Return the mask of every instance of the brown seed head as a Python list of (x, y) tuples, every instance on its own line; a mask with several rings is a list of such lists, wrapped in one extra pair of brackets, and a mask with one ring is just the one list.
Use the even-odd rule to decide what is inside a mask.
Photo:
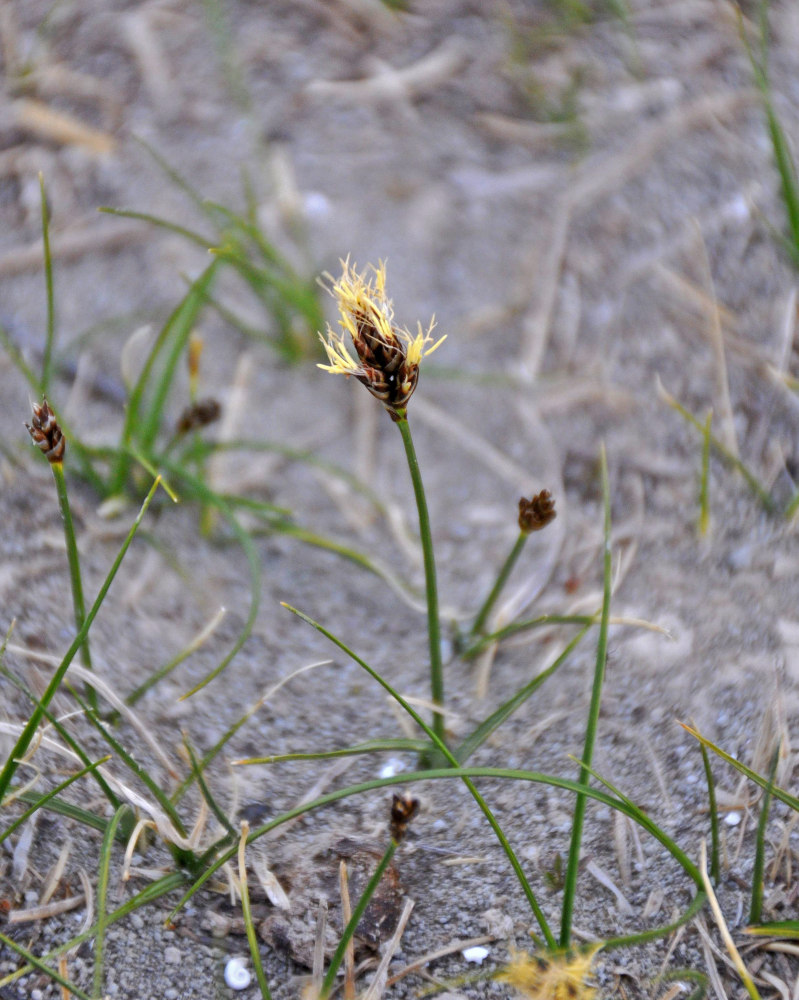
[(176, 432), (181, 435), (185, 434), (192, 430), (206, 426), (218, 420), (221, 414), (221, 405), (217, 400), (211, 398), (198, 401), (185, 409), (178, 419), (176, 426)]
[(51, 464), (62, 463), (64, 454), (66, 441), (53, 413), (44, 397), (41, 405), (32, 404), (33, 414), (31, 425), (25, 424), (33, 441), (47, 457)]
[(404, 839), (408, 825), (419, 811), (419, 801), (411, 796), (409, 792), (403, 793), (394, 793), (392, 802), (390, 827), (392, 839), (398, 844)]
[(519, 501), (519, 526), (522, 532), (527, 533), (541, 530), (556, 517), (555, 504), (548, 490), (543, 490), (528, 500), (522, 496)]

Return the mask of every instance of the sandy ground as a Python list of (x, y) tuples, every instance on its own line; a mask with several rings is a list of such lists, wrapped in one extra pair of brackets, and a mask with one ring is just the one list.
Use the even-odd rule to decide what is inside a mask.
[[(223, 73), (207, 8), (189, 1), (10, 3), (0, 7), (5, 81), (0, 126), (0, 320), (33, 365), (40, 356), (46, 312), (39, 240), (38, 171), (44, 174), (51, 202), (61, 380), (51, 402), (88, 441), (113, 442), (123, 419), (120, 355), (134, 330), (163, 321), (208, 258), (176, 235), (94, 212), (100, 204), (128, 207), (198, 226), (197, 211), (136, 140), (144, 139), (208, 197), (241, 209), (243, 168), (253, 180), (263, 228), (308, 274), (337, 269), (339, 257), (388, 262), (389, 289), (403, 324), (435, 317), (447, 341), (426, 366), (410, 413), (430, 500), (445, 620), (469, 619), (514, 537), (517, 496), (550, 488), (559, 518), (527, 546), (502, 615), (595, 611), (600, 601), (602, 518), (596, 463), (604, 442), (611, 476), (615, 574), (612, 614), (648, 620), (670, 632), (613, 626), (595, 764), (696, 858), (709, 826), (701, 755), (676, 720), (691, 720), (731, 753), (763, 770), (776, 737), (783, 737), (780, 782), (792, 785), (799, 671), (798, 544), (794, 527), (764, 511), (741, 477), (714, 457), (710, 465), (710, 534), (697, 537), (700, 437), (660, 398), (656, 380), (702, 420), (712, 407), (715, 434), (755, 472), (780, 506), (793, 494), (798, 407), (782, 376), (796, 374), (796, 277), (774, 238), (784, 219), (768, 136), (731, 5), (721, 0), (631, 1), (627, 24), (598, 3), (594, 21), (552, 32), (557, 4), (433, 1), (396, 16), (371, 1), (227, 3), (234, 74)], [(230, 815), (256, 823), (295, 804), (309, 789), (374, 777), (385, 760), (230, 769), (240, 756), (323, 749), (405, 732), (383, 693), (331, 645), (279, 606), (285, 600), (328, 625), (408, 696), (427, 697), (424, 616), (386, 583), (335, 557), (281, 536), (258, 537), (264, 591), (254, 634), (221, 678), (187, 702), (177, 699), (217, 664), (243, 624), (249, 600), (246, 559), (228, 537), (199, 538), (197, 509), (159, 504), (130, 553), (92, 632), (96, 671), (123, 695), (184, 646), (224, 605), (228, 615), (206, 644), (139, 704), (143, 725), (181, 772), (181, 732), (204, 752), (272, 685), (306, 663), (330, 661), (288, 682), (239, 732), (208, 778)], [(202, 389), (222, 401), (231, 436), (254, 436), (310, 450), (365, 479), (389, 509), (385, 518), (328, 473), (272, 455), (236, 456), (214, 468), (215, 483), (291, 508), (300, 523), (365, 550), (416, 586), (421, 580), (412, 495), (397, 431), (359, 387), (305, 365), (292, 368), (206, 311)], [(487, 966), (504, 962), (509, 942), (529, 946), (530, 912), (499, 847), (462, 786), (439, 783), (417, 789), (423, 809), (397, 859), (397, 877), (415, 905), (391, 973), (430, 951), (489, 935)], [(7, 356), (0, 355), (2, 629), (17, 621), (6, 666), (38, 690), (72, 637), (67, 568), (50, 472), (32, 457), (21, 422), (29, 416), (29, 389)], [(247, 952), (226, 896), (205, 892), (167, 929), (165, 900), (109, 930), (106, 991), (110, 997), (169, 1000), (234, 996), (221, 979), (227, 956)], [(575, 923), (580, 935), (599, 939), (664, 923), (688, 905), (691, 883), (656, 845), (602, 808), (589, 809)], [(323, 893), (337, 906), (335, 880), (343, 837), (367, 851), (385, 840), (387, 796), (378, 792), (309, 818), (260, 847), (292, 899), (294, 921), (263, 944), (276, 997), (300, 995), (302, 948)], [(550, 682), (479, 751), (474, 762), (574, 775), (590, 692), (596, 638), (589, 637)], [(678, 936), (601, 957), (597, 975), (608, 997), (673, 997), (654, 977), (661, 968), (718, 969), (716, 996), (744, 997), (706, 913)], [(567, 850), (572, 800), (549, 787), (481, 784), (556, 923), (562, 894), (545, 879)], [(13, 837), (0, 852), (0, 887), (8, 909), (35, 905), (64, 842), (72, 845), (57, 897), (96, 881), (100, 836), (50, 814), (32, 828), (28, 855)], [(535, 632), (475, 666), (451, 657), (446, 677), (453, 735), (462, 735), (558, 654), (571, 632)], [(720, 762), (715, 768), (725, 823), (721, 904), (736, 940), (746, 922), (758, 797)], [(89, 595), (96, 593), (134, 513), (103, 521), (97, 496), (68, 467)], [(799, 10), (790, 2), (773, 4), (771, 68), (776, 106), (789, 137), (799, 137)], [(797, 849), (789, 812), (775, 806), (769, 830), (767, 916), (797, 918), (789, 861)], [(799, 962), (758, 947), (747, 954), (765, 997), (794, 996)], [(83, 909), (46, 920), (1, 927), (37, 954), (78, 932)], [(460, 981), (475, 971), (457, 950), (423, 969), (462, 996), (507, 996), (508, 986)], [(268, 335), (268, 318), (227, 279), (218, 294)], [(0, 988), (2, 998), (59, 996), (57, 987), (36, 975)], [(69, 958), (69, 976), (89, 990), (93, 951), (86, 945)], [(109, 890), (115, 904), (147, 884), (144, 873), (122, 884), (120, 850)], [(140, 733), (124, 725), (119, 734), (170, 785)], [(4, 724), (23, 718), (23, 699), (2, 680)], [(415, 974), (389, 988), (387, 996), (418, 996), (427, 984)], [(158, 843), (133, 861), (149, 872), (169, 862)], [(41, 750), (43, 789), (65, 765)], [(171, 407), (176, 417), (186, 400), (182, 375)], [(19, 963), (0, 950), (0, 978)], [(72, 721), (94, 753), (102, 744)], [(275, 917), (260, 897), (258, 916)]]

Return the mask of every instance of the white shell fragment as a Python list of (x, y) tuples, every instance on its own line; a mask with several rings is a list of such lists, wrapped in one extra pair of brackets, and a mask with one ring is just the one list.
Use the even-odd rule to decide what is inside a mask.
[(730, 811), (725, 817), (724, 821), (727, 825), (731, 826), (735, 826), (739, 825), (742, 819), (741, 813), (736, 811)]
[(402, 760), (395, 758), (390, 758), (382, 768), (379, 773), (379, 777), (382, 779), (392, 777), (405, 769), (405, 765)]
[(224, 975), (225, 981), (228, 986), (235, 990), (243, 990), (249, 986), (252, 978), (248, 969), (241, 958), (234, 957), (229, 959), (226, 965)]
[(462, 955), (467, 962), (481, 965), (488, 956), (490, 951), (486, 948), (481, 946), (476, 946), (467, 948), (462, 951)]

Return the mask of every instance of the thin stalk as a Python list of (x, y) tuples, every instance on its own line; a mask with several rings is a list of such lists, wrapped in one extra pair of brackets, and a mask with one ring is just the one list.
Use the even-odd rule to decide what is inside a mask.
[(699, 499), (700, 503), (699, 532), (700, 537), (705, 537), (708, 533), (710, 522), (709, 499), (709, 464), (711, 445), (712, 410), (708, 412), (704, 428), (701, 460), (700, 489)]
[[(75, 623), (78, 633), (82, 630), (86, 617), (85, 604), (76, 535), (72, 518), (63, 466), (63, 462), (54, 462), (51, 466), (56, 487), (59, 505), (63, 521), (70, 576)], [(92, 670), (88, 632), (80, 648), (84, 665), (87, 669)], [(89, 688), (87, 695), (89, 703), (95, 711), (99, 708), (95, 688)]]
[(375, 871), (364, 890), (343, 932), (337, 947), (331, 959), (330, 965), (324, 978), (320, 992), (320, 1000), (326, 1000), (332, 992), (338, 970), (344, 958), (348, 945), (354, 934), (384, 874), (392, 860), (398, 844), (392, 839)]
[(750, 910), (748, 919), (748, 923), (752, 925), (760, 923), (762, 919), (763, 889), (763, 882), (765, 862), (765, 835), (773, 788), (781, 748), (779, 742), (775, 749), (770, 765), (768, 786), (764, 792), (757, 830), (755, 855), (752, 878), (752, 886)]
[(4, 798), (18, 766), (28, 749), (44, 713), (55, 695), (70, 665), (83, 644), (91, 626), (104, 601), (110, 587), (160, 483), (160, 478), (156, 478), (132, 526), (82, 626), (52, 677), (45, 691), (16, 742), (0, 774), (0, 802)]
[[(434, 554), (428, 509), (422, 479), (407, 417), (403, 415), (395, 422), (401, 434), (404, 445), (415, 496), (419, 520), (420, 535), (424, 560), (430, 667), (431, 697), (434, 704), (444, 707), (444, 690), (438, 598)], [(444, 715), (434, 711), (432, 728), (441, 743), (445, 743), (445, 732)]]
[(480, 637), (460, 655), (466, 660), (472, 659), (489, 646), (515, 634), (541, 627), (560, 624), (569, 625), (589, 626), (598, 623), (598, 614), (588, 615), (565, 615), (545, 614), (533, 619), (528, 619), (512, 623), (496, 631)]
[[(599, 716), (607, 653), (608, 624), (611, 594), (611, 547), (610, 496), (606, 453), (603, 445), (601, 452), (601, 466), (604, 507), (604, 522), (603, 599), (591, 701), (586, 727), (579, 779), (579, 784), (587, 788), (591, 775), (591, 768)], [(576, 797), (573, 817), (572, 832), (565, 879), (560, 938), (560, 947), (567, 948), (570, 944), (582, 836), (587, 799), (585, 793), (581, 791)]]
[(493, 608), (511, 573), (522, 551), (529, 536), (527, 532), (520, 531), (516, 540), (499, 572), (491, 590), (480, 609), (471, 628), (470, 638), (482, 633), (489, 615)]
[(710, 816), (711, 842), (710, 875), (715, 885), (719, 885), (720, 875), (720, 847), (718, 813), (714, 779), (710, 765), (709, 755), (705, 746), (700, 744), (708, 792), (708, 807)]
[(126, 804), (117, 809), (104, 834), (100, 852), (100, 868), (98, 877), (97, 900), (97, 916), (92, 996), (97, 1000), (102, 1000), (105, 962), (105, 935), (107, 923), (107, 904), (111, 856), (117, 829), (124, 815), (131, 811)]
[(54, 288), (52, 260), (49, 231), (50, 213), (43, 176), (40, 171), (39, 176), (42, 228), (43, 250), (47, 307), (46, 334), (42, 365), (42, 394), (46, 396), (49, 391), (52, 372), (52, 359), (55, 336), (55, 321)]
[(262, 1000), (271, 1000), (271, 994), (261, 960), (256, 930), (251, 909), (246, 867), (246, 858), (245, 854), (249, 829), (249, 824), (245, 821), (241, 826), (241, 834), (238, 846), (238, 857), (239, 883), (241, 896), (242, 912), (248, 944), (254, 968), (261, 993)]

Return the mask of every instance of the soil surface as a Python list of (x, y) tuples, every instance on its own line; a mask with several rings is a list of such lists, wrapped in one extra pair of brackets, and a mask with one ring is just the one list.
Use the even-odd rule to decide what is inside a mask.
[[(602, 602), (602, 509), (598, 456), (605, 445), (612, 491), (613, 617), (658, 625), (612, 624), (594, 766), (697, 861), (710, 828), (703, 759), (683, 720), (763, 774), (780, 738), (779, 784), (793, 787), (799, 701), (799, 539), (781, 512), (793, 496), (797, 462), (796, 274), (779, 244), (784, 215), (767, 127), (732, 4), (719, 0), (629, 0), (627, 4), (433, 0), (396, 14), (374, 1), (10, 1), (0, 9), (4, 87), (0, 125), (0, 322), (34, 371), (41, 365), (47, 309), (40, 241), (39, 171), (51, 201), (57, 337), (53, 406), (75, 435), (98, 447), (118, 442), (130, 375), (209, 254), (177, 233), (95, 212), (102, 205), (131, 208), (205, 231), (207, 219), (139, 141), (143, 140), (203, 196), (242, 213), (249, 183), (263, 232), (307, 276), (385, 259), (398, 320), (412, 328), (434, 315), (446, 341), (425, 364), (409, 413), (430, 504), (447, 641), (447, 725), (455, 743), (557, 656), (576, 632), (565, 625), (529, 631), (469, 664), (456, 656), (451, 621), (467, 627), (516, 535), (517, 497), (550, 489), (558, 519), (529, 542), (499, 605), (497, 624), (544, 614), (593, 614)], [(305, 798), (415, 763), (411, 753), (232, 767), (242, 757), (337, 749), (371, 739), (416, 735), (382, 690), (342, 651), (279, 605), (283, 600), (323, 623), (424, 711), (429, 694), (424, 610), (406, 588), (240, 514), (254, 535), (263, 588), (253, 634), (221, 676), (188, 700), (179, 699), (221, 662), (244, 625), (251, 599), (246, 556), (221, 519), (201, 532), (202, 510), (158, 498), (129, 552), (90, 633), (95, 672), (122, 698), (181, 651), (225, 607), (226, 615), (203, 644), (142, 698), (114, 735), (170, 792), (190, 771), (183, 736), (203, 755), (267, 692), (272, 692), (209, 767), (206, 780), (227, 816), (255, 827)], [(291, 509), (296, 524), (367, 554), (418, 594), (423, 578), (412, 492), (399, 433), (358, 383), (280, 360), (272, 318), (227, 271), (213, 295), (253, 327), (247, 337), (210, 307), (201, 313), (201, 395), (218, 399), (224, 415), (208, 437), (257, 439), (311, 453), (368, 483), (377, 505), (329, 467), (268, 450), (220, 455), (207, 474), (213, 487)], [(416, 904), (388, 971), (392, 977), (425, 954), (447, 951), (386, 988), (387, 997), (416, 997), (436, 981), (454, 996), (507, 996), (511, 988), (481, 974), (498, 968), (539, 929), (501, 848), (463, 784), (440, 780), (412, 787), (422, 804), (358, 950), (366, 960), (388, 935), (406, 896)], [(0, 354), (0, 585), (9, 672), (39, 693), (74, 635), (67, 563), (52, 476), (25, 436), (32, 391), (6, 351)], [(339, 925), (339, 861), (362, 879), (386, 844), (390, 795), (382, 789), (348, 799), (256, 841), (247, 857), (263, 957), (275, 997), (302, 995), (322, 896), (335, 942)], [(128, 1000), (184, 1000), (261, 995), (255, 982), (236, 995), (223, 981), (229, 956), (249, 954), (223, 872), (166, 925), (176, 892), (107, 929), (104, 994)], [(689, 906), (694, 884), (655, 840), (603, 806), (589, 805), (574, 920), (576, 941), (605, 939), (669, 923)], [(472, 757), (472, 763), (575, 777), (590, 697), (598, 637), (593, 629), (551, 679)], [(61, 853), (50, 902), (98, 890), (101, 834), (54, 812), (42, 812), (0, 848), (0, 891), (5, 912), (38, 907)], [(799, 959), (746, 938), (759, 792), (714, 758), (723, 842), (719, 903), (764, 997), (796, 996)], [(595, 980), (607, 997), (677, 997), (662, 970), (712, 970), (709, 996), (745, 997), (708, 910), (676, 935), (599, 955)], [(556, 929), (574, 798), (545, 784), (479, 782)], [(137, 511), (133, 501), (108, 518), (68, 447), (66, 468), (89, 601), (93, 600)], [(775, 106), (789, 139), (799, 140), (799, 9), (790, 1), (772, 4), (770, 68)], [(794, 815), (778, 802), (767, 826), (765, 919), (796, 919)], [(174, 864), (159, 833), (139, 845), (123, 882), (123, 846), (113, 852), (107, 906), (116, 907)], [(761, 481), (773, 511), (715, 450), (709, 462), (709, 531), (698, 533), (702, 435), (665, 402), (661, 386), (692, 413)], [(94, 904), (23, 923), (0, 917), (1, 932), (40, 956), (97, 918)], [(52, 729), (18, 777), (45, 792), (73, 767)], [(60, 988), (38, 972), (9, 982), (21, 959), (0, 950), (0, 997), (60, 997)], [(65, 690), (52, 707), (95, 760), (107, 749)], [(5, 676), (0, 738), (6, 755), (30, 704)], [(222, 828), (192, 791), (179, 808), (204, 845)], [(65, 975), (91, 993), (94, 948), (90, 941), (68, 953)], [(115, 755), (105, 773), (125, 784), (145, 820), (153, 797)], [(96, 785), (83, 778), (64, 797), (108, 817)], [(460, 942), (488, 937), (483, 967), (466, 962)], [(168, 402), (171, 422), (189, 401), (184, 370)], [(284, 910), (269, 871), (289, 897)]]

